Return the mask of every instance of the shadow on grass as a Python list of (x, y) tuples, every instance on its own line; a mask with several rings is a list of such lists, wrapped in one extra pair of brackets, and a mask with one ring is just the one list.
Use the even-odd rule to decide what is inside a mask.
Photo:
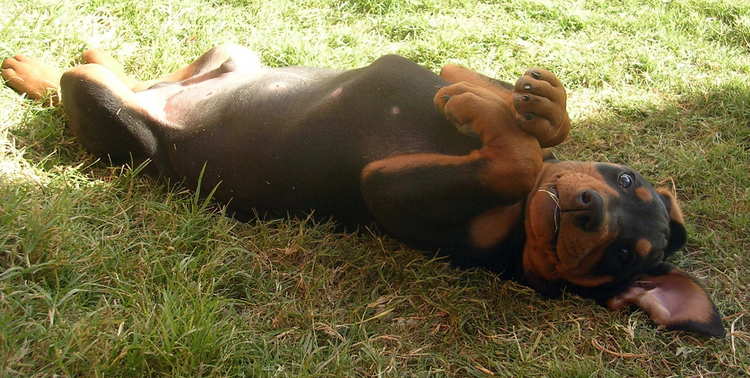
[[(576, 158), (612, 161), (637, 165), (643, 159), (659, 156), (659, 160), (670, 162), (679, 150), (686, 146), (697, 147), (696, 154), (709, 153), (714, 149), (720, 149), (724, 146), (740, 154), (746, 153), (750, 147), (750, 86), (747, 82), (736, 79), (719, 85), (696, 83), (695, 87), (678, 89), (677, 94), (660, 97), (657, 92), (606, 98), (602, 110), (582, 117), (574, 121), (571, 137), (561, 149), (567, 153), (576, 153)], [(673, 164), (676, 169), (685, 168), (680, 164)]]

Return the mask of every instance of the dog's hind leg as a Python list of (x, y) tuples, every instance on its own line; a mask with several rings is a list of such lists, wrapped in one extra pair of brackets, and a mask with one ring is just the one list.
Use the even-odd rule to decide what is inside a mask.
[(220, 69), (224, 72), (239, 70), (246, 71), (259, 69), (261, 66), (260, 59), (258, 54), (244, 47), (234, 44), (228, 43), (216, 46), (207, 51), (192, 63), (177, 70), (154, 81), (160, 83), (166, 83), (179, 82), (204, 75), (216, 70)]
[(156, 131), (162, 127), (163, 121), (147, 111), (126, 82), (122, 81), (118, 75), (100, 64), (87, 64), (71, 69), (63, 74), (61, 80), (61, 99), (71, 130), (78, 140), (89, 152), (117, 163), (132, 161), (139, 162), (148, 159), (156, 160), (157, 144)]
[(261, 68), (260, 60), (258, 54), (241, 46), (233, 44), (223, 44), (212, 48), (203, 54), (193, 62), (157, 79), (141, 81), (128, 76), (120, 64), (106, 52), (100, 49), (94, 49), (86, 50), (83, 54), (83, 62), (102, 65), (117, 75), (133, 92), (140, 92), (162, 83), (176, 83), (203, 76), (219, 69), (223, 72), (238, 70), (249, 70)]
[[(132, 91), (137, 92), (145, 90), (159, 83), (175, 83), (198, 77), (220, 69), (224, 72), (238, 70), (256, 70), (262, 67), (257, 53), (238, 45), (232, 44), (222, 44), (209, 50), (193, 62), (171, 73), (157, 79), (144, 81), (138, 80), (126, 74), (122, 65), (102, 49), (90, 49), (83, 52), (82, 57), (84, 63), (100, 65), (110, 71)], [(2, 69), (0, 73), (8, 86), (32, 99), (37, 100), (49, 99), (52, 105), (58, 105), (60, 101), (59, 91), (60, 85), (60, 79), (63, 71), (22, 55), (18, 55), (5, 59), (2, 63)]]
[(50, 105), (58, 105), (60, 101), (59, 90), (59, 84), (62, 73), (58, 68), (49, 66), (27, 57), (23, 55), (16, 55), (3, 60), (1, 74), (7, 85), (19, 93), (25, 95), (31, 99), (48, 101)]
[(89, 152), (114, 162), (138, 162), (154, 158), (156, 150), (156, 138), (154, 132), (161, 123), (139, 103), (127, 82), (123, 81), (122, 72), (116, 73), (105, 66), (98, 64), (88, 64), (76, 67), (61, 75), (58, 70), (20, 54), (2, 61), (2, 76), (10, 87), (32, 99), (42, 100), (49, 99), (52, 105), (62, 104), (68, 119), (71, 131)]
[(157, 146), (158, 134), (173, 126), (164, 117), (161, 101), (168, 97), (173, 90), (162, 93), (158, 90), (151, 96), (137, 97), (135, 92), (143, 91), (161, 83), (176, 83), (186, 85), (216, 76), (224, 72), (256, 70), (262, 68), (257, 53), (236, 45), (226, 44), (212, 48), (192, 63), (156, 80), (142, 82), (127, 75), (121, 65), (106, 52), (97, 49), (84, 51), (83, 59), (87, 64), (76, 67), (62, 74), (56, 69), (29, 58), (19, 55), (4, 60), (2, 64), (2, 76), (10, 87), (34, 100), (49, 99), (53, 106), (62, 102), (72, 132), (89, 152), (115, 162), (140, 161), (151, 158), (158, 167)]

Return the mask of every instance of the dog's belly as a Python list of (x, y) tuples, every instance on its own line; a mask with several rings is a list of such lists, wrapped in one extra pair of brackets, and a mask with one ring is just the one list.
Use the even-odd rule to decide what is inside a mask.
[(167, 126), (160, 137), (161, 157), (166, 160), (170, 175), (196, 184), (202, 172), (201, 185), (204, 191), (216, 188), (216, 198), (240, 209), (316, 209), (337, 215), (364, 212), (359, 185), (360, 171), (369, 162), (397, 154), (428, 152), (462, 154), (478, 146), (478, 141), (460, 134), (434, 108), (432, 97), (442, 83), (436, 75), (415, 64), (398, 57), (385, 57), (365, 68), (349, 71), (335, 71), (305, 68), (268, 69), (261, 72), (229, 72), (212, 79), (178, 89), (165, 87), (153, 89), (166, 98), (163, 108)]

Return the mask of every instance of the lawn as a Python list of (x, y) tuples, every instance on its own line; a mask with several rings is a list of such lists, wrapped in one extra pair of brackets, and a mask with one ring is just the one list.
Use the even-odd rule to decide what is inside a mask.
[(147, 80), (187, 63), (215, 44), (232, 41), (258, 51), (269, 66), (306, 65), (351, 68), (361, 66), (386, 53), (399, 53), (436, 71), (445, 63), (459, 63), (502, 80), (513, 81), (531, 65), (555, 71), (569, 91), (568, 108), (574, 125), (569, 140), (555, 149), (560, 158), (616, 162), (631, 165), (657, 184), (675, 188), (688, 222), (689, 243), (672, 261), (702, 280), (724, 317), (728, 335), (723, 339), (705, 339), (686, 333), (657, 329), (642, 312), (615, 313), (571, 294), (557, 301), (540, 298), (533, 290), (481, 270), (461, 270), (370, 229), (347, 233), (314, 218), (263, 219), (242, 223), (222, 215), (222, 208), (176, 185), (138, 174), (142, 167), (110, 167), (86, 154), (66, 129), (62, 112), (25, 100), (6, 87), (0, 87), (0, 376), (301, 376), (691, 376), (750, 374), (750, 33), (750, 3), (733, 0), (303, 0), (171, 0), (0, 0), (0, 59), (20, 52), (66, 68), (78, 62), (82, 49), (98, 46), (112, 51), (133, 75)]

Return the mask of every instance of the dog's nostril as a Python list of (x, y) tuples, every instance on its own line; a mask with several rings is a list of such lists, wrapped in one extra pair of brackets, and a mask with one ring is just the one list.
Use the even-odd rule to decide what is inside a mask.
[(586, 190), (580, 193), (579, 197), (580, 203), (583, 205), (588, 205), (592, 200), (594, 195), (590, 190)]
[(576, 226), (587, 232), (592, 232), (597, 230), (601, 225), (603, 218), (603, 204), (604, 206), (603, 199), (595, 190), (587, 189), (582, 191), (578, 194), (576, 199), (577, 203), (576, 215), (574, 219)]

